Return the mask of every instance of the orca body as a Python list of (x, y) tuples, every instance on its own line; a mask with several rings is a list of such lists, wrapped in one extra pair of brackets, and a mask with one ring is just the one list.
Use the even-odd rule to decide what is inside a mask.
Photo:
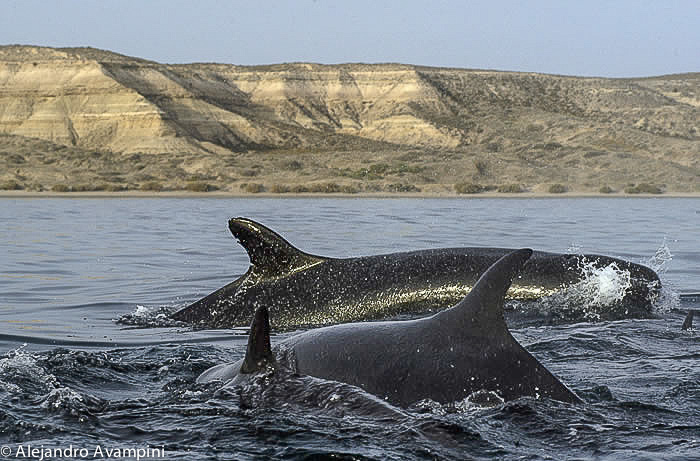
[[(229, 221), (229, 229), (248, 253), (252, 265), (245, 274), (231, 283), (173, 314), (174, 319), (207, 328), (228, 328), (247, 325), (258, 306), (267, 306), (275, 319), (275, 328), (283, 330), (367, 320), (385, 319), (402, 315), (416, 315), (439, 311), (453, 305), (465, 296), (482, 273), (497, 260), (513, 250), (501, 248), (453, 248), (433, 249), (351, 258), (330, 258), (308, 254), (297, 249), (272, 230), (250, 219), (234, 218)], [(520, 300), (537, 299), (558, 293), (586, 278), (585, 267), (602, 268), (613, 265), (620, 271), (629, 271), (631, 284), (620, 301), (602, 312), (602, 319), (616, 319), (630, 317), (649, 317), (661, 285), (657, 274), (649, 268), (611, 257), (596, 255), (559, 254), (535, 251), (510, 289), (506, 297)]]
[(219, 380), (231, 384), (239, 383), (256, 372), (283, 367), (295, 373), (351, 384), (395, 405), (406, 407), (425, 399), (446, 403), (460, 401), (483, 392), (494, 393), (506, 401), (524, 397), (547, 398), (573, 403), (580, 402), (579, 398), (522, 347), (509, 332), (503, 315), (504, 297), (511, 283), (532, 253), (528, 248), (505, 255), (486, 271), (469, 294), (455, 306), (428, 317), (414, 320), (354, 323), (331, 326), (307, 331), (289, 338), (271, 349), (267, 308), (263, 306), (257, 309), (252, 325), (246, 357), (236, 363), (218, 365), (204, 372), (197, 381), (201, 383)]

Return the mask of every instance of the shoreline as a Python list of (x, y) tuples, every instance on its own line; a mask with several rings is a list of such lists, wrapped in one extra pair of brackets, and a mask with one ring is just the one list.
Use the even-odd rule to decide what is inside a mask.
[(217, 191), (207, 192), (169, 191), (156, 192), (150, 191), (134, 191), (112, 192), (95, 191), (89, 192), (15, 191), (2, 190), (0, 194), (0, 198), (223, 198), (341, 198), (381, 198), (394, 199), (398, 198), (423, 199), (434, 199), (438, 198), (453, 199), (539, 199), (550, 198), (555, 199), (578, 198), (700, 198), (700, 192), (666, 192), (662, 194), (653, 194), (643, 193), (637, 194), (617, 193), (605, 194), (597, 192), (574, 192), (557, 194), (553, 193), (535, 192), (510, 193), (488, 192), (472, 194), (408, 192), (386, 193), (369, 193), (365, 192), (352, 194), (344, 193), (238, 193)]

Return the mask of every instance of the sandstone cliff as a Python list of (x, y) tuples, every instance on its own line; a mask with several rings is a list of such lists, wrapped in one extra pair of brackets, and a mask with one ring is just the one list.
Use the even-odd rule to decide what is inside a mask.
[(57, 183), (101, 182), (108, 186), (133, 188), (157, 181), (165, 188), (182, 188), (194, 181), (235, 192), (252, 183), (265, 187), (329, 181), (350, 190), (411, 190), (411, 185), (429, 191), (449, 190), (458, 182), (498, 185), (517, 183), (534, 190), (560, 182), (571, 190), (596, 190), (604, 184), (620, 190), (630, 183), (651, 182), (676, 191), (698, 190), (700, 171), (700, 73), (638, 79), (583, 78), (524, 73), (435, 68), (391, 64), (367, 65), (284, 64), (252, 67), (217, 64), (168, 65), (89, 48), (61, 49), (21, 46), (0, 47), (0, 133), (4, 134), (0, 150), (7, 153), (0, 161), (0, 179), (24, 187), (51, 187)]

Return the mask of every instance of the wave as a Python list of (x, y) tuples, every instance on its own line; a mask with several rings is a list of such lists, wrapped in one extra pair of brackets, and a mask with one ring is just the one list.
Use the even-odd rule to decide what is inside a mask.
[(652, 256), (639, 262), (655, 271), (661, 281), (661, 290), (658, 289), (658, 282), (654, 281), (642, 291), (648, 293), (644, 300), (629, 295), (635, 288), (636, 281), (630, 271), (613, 262), (605, 266), (596, 265), (594, 261), (580, 260), (577, 269), (584, 275), (579, 282), (563, 288), (554, 294), (535, 300), (509, 302), (507, 307), (515, 314), (510, 314), (513, 319), (536, 323), (543, 319), (548, 323), (560, 323), (584, 321), (595, 322), (600, 321), (623, 320), (629, 318), (648, 318), (658, 315), (663, 315), (679, 307), (681, 298), (666, 274), (673, 260), (673, 256), (665, 239)]
[(135, 310), (129, 313), (122, 315), (117, 321), (118, 324), (148, 328), (167, 327), (184, 327), (189, 325), (186, 323), (172, 319), (171, 315), (186, 306), (181, 304), (174, 305), (159, 305), (153, 306), (137, 305)]

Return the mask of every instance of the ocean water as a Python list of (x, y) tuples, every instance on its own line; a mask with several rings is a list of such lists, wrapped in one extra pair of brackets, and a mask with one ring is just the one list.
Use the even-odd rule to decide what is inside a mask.
[[(0, 415), (0, 459), (107, 459), (194, 459), (700, 459), (700, 339), (696, 330), (680, 331), (685, 311), (700, 308), (700, 199), (665, 198), (525, 199), (394, 199), (50, 198), (0, 198)], [(327, 256), (344, 257), (428, 248), (464, 246), (530, 247), (554, 252), (575, 251), (605, 254), (653, 266), (660, 274), (665, 288), (654, 319), (579, 323), (510, 325), (513, 336), (585, 401), (580, 406), (529, 397), (488, 408), (464, 401), (446, 405), (425, 401), (406, 409), (390, 408), (358, 389), (339, 383), (296, 377), (280, 382), (263, 378), (240, 388), (222, 390), (220, 384), (196, 385), (195, 378), (210, 366), (243, 357), (246, 342), (245, 329), (196, 331), (167, 322), (167, 314), (194, 301), (243, 274), (249, 265), (246, 253), (228, 233), (227, 219), (244, 215), (268, 225), (304, 251)], [(118, 319), (147, 319), (150, 328)], [(273, 336), (273, 344), (291, 333)]]

